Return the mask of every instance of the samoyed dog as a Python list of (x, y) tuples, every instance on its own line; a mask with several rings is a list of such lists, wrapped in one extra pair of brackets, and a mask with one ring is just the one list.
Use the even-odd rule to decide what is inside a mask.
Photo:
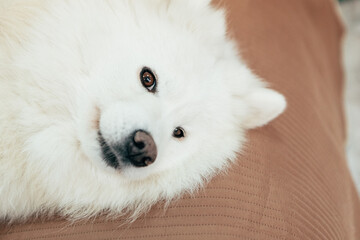
[(130, 213), (137, 216), (159, 200), (169, 201), (185, 192), (193, 191), (229, 165), (234, 160), (244, 141), (245, 130), (261, 126), (275, 118), (284, 110), (286, 103), (282, 95), (268, 88), (245, 64), (238, 55), (234, 42), (226, 37), (226, 23), (223, 10), (212, 7), (209, 0), (4, 0), (0, 1), (0, 219), (8, 221), (24, 219), (34, 214), (55, 212), (63, 216), (77, 219), (91, 216), (104, 211), (116, 214)]

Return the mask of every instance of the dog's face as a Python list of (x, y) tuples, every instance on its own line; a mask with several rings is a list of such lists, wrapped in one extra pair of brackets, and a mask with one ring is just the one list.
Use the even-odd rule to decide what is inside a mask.
[[(228, 71), (219, 53), (209, 51), (209, 47), (204, 44), (186, 31), (184, 33), (173, 31), (170, 24), (162, 29), (138, 29), (129, 36), (122, 37), (121, 44), (109, 44), (113, 52), (119, 52), (113, 57), (101, 57), (88, 81), (92, 92), (93, 101), (90, 108), (95, 114), (84, 114), (85, 119), (79, 124), (79, 128), (91, 125), (92, 127), (83, 131), (82, 148), (91, 162), (97, 163), (99, 168), (115, 173), (128, 179), (140, 180), (152, 175), (161, 175), (162, 172), (175, 170), (181, 167), (196, 168), (197, 162), (207, 169), (218, 161), (222, 165), (226, 164), (226, 159), (232, 159), (242, 140), (242, 131), (241, 124), (237, 119), (236, 108), (244, 109), (242, 101), (234, 96), (232, 80), (226, 81), (224, 71)], [(169, 34), (175, 38), (168, 42), (163, 39), (169, 39)]]
[[(127, 21), (128, 29), (126, 35), (118, 35), (110, 31), (108, 36), (100, 41), (94, 48), (84, 49), (84, 56), (98, 56), (93, 59), (88, 81), (89, 89), (92, 89), (94, 117), (89, 114), (84, 114), (84, 121), (99, 122), (83, 132), (82, 149), (91, 161), (97, 163), (99, 168), (108, 170), (130, 180), (141, 180), (153, 175), (160, 176), (164, 172), (175, 171), (179, 168), (192, 169), (214, 169), (223, 167), (229, 159), (233, 159), (243, 140), (244, 121), (253, 115), (249, 107), (251, 103), (246, 101), (246, 96), (260, 88), (254, 75), (237, 59), (235, 50), (230, 43), (225, 41), (225, 33), (213, 36), (209, 40), (206, 32), (197, 31), (172, 23), (160, 18), (154, 18), (150, 12), (148, 16), (133, 23)], [(81, 121), (79, 128), (90, 125)], [(263, 109), (268, 105), (262, 102), (259, 108)], [(261, 119), (261, 124), (266, 123), (270, 118)], [(223, 25), (218, 26), (214, 23), (214, 28), (222, 29)], [(224, 43), (219, 47), (217, 41)]]

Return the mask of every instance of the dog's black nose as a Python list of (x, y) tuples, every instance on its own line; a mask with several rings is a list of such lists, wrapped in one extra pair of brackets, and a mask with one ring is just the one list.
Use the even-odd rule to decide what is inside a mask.
[(144, 167), (149, 165), (152, 164), (155, 160), (157, 156), (157, 148), (155, 143), (151, 135), (148, 133), (142, 130), (138, 130), (133, 133), (131, 138), (128, 141), (126, 145), (127, 155), (127, 159), (133, 166), (140, 167)]

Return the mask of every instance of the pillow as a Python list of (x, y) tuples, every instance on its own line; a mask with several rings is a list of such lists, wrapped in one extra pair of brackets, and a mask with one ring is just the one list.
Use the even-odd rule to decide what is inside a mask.
[(104, 216), (93, 220), (73, 223), (58, 218), (50, 221), (36, 220), (29, 223), (9, 226), (3, 223), (0, 228), (0, 238), (4, 240), (17, 239), (146, 239), (150, 240), (171, 239), (314, 239), (360, 239), (360, 202), (349, 173), (344, 155), (344, 146), (345, 136), (343, 106), (343, 74), (341, 66), (341, 41), (343, 34), (343, 27), (336, 13), (336, 8), (331, 0), (274, 1), (252, 0), (224, 0), (213, 3), (216, 5), (225, 5), (228, 11), (231, 34), (238, 42), (243, 57), (255, 72), (270, 83), (271, 87), (286, 95), (289, 107), (283, 115), (269, 125), (259, 129), (250, 131), (246, 148), (239, 156), (237, 163), (225, 174), (220, 174), (194, 196), (185, 196), (164, 209), (162, 204), (157, 205), (147, 214), (131, 224), (127, 224), (123, 218), (107, 220)]

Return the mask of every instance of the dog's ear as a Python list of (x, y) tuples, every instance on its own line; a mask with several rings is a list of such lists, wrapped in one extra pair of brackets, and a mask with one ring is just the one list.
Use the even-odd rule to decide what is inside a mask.
[[(270, 122), (282, 113), (286, 107), (286, 100), (284, 96), (276, 91), (268, 88), (266, 83), (259, 77), (239, 58), (237, 60), (233, 57), (230, 61), (224, 61), (222, 66), (224, 69), (224, 76), (227, 80), (228, 85), (233, 98), (233, 110), (236, 117), (241, 124), (242, 127), (246, 129), (250, 129), (262, 126)], [(229, 55), (233, 54), (235, 47), (233, 47), (228, 49)]]
[(243, 120), (243, 125), (246, 129), (250, 129), (262, 126), (266, 124), (274, 119), (278, 116), (285, 110), (286, 106), (286, 102), (285, 97), (281, 94), (273, 90), (266, 88), (257, 88), (248, 94), (244, 97), (245, 105), (247, 106), (247, 110)]

